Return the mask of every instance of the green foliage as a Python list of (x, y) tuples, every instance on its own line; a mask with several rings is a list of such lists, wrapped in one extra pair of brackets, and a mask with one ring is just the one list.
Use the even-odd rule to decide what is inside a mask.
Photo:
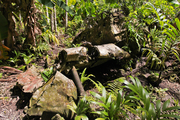
[[(179, 113), (180, 106), (177, 105), (172, 107), (168, 107), (170, 103), (170, 99), (166, 101), (162, 104), (160, 100), (156, 100), (155, 105), (151, 100), (150, 93), (148, 93), (146, 89), (141, 85), (141, 83), (138, 78), (134, 78), (130, 76), (132, 83), (129, 82), (123, 78), (117, 79), (115, 84), (109, 84), (109, 88), (110, 86), (112, 88), (110, 93), (106, 91), (105, 87), (101, 84), (100, 83), (98, 84), (92, 80), (91, 80), (99, 89), (99, 94), (95, 92), (91, 91), (89, 92), (97, 99), (91, 99), (87, 97), (82, 98), (76, 107), (75, 103), (71, 106), (68, 106), (70, 110), (77, 114), (75, 119), (79, 120), (82, 119), (88, 119), (86, 115), (87, 111), (88, 113), (90, 109), (89, 104), (94, 104), (98, 105), (100, 109), (96, 110), (92, 110), (94, 111), (91, 113), (97, 114), (100, 116), (95, 120), (114, 120), (128, 118), (128, 112), (132, 113), (137, 116), (138, 116), (143, 120), (151, 120), (170, 118), (175, 118), (179, 119), (180, 118)], [(155, 89), (156, 92), (160, 94), (167, 90), (165, 89)], [(125, 92), (123, 93), (124, 89), (129, 90), (131, 91), (127, 93)], [(116, 95), (115, 99), (112, 97)], [(117, 85), (119, 88), (121, 89), (117, 89)], [(125, 85), (120, 84), (118, 83), (122, 83)]]
[[(135, 80), (131, 75), (130, 77), (133, 83), (134, 84), (132, 84), (127, 81), (122, 82), (125, 84), (124, 88), (130, 89), (132, 92), (130, 96), (128, 97), (131, 98), (133, 100), (140, 101), (141, 105), (137, 106), (137, 111), (142, 120), (154, 120), (167, 117), (174, 118), (180, 118), (180, 116), (178, 115), (172, 114), (173, 112), (173, 110), (177, 110), (180, 109), (180, 107), (178, 106), (172, 107), (168, 107), (170, 102), (170, 100), (165, 101), (161, 108), (161, 104), (160, 100), (158, 100), (156, 101), (156, 105), (155, 107), (153, 103), (151, 103), (150, 99), (149, 94), (143, 87), (138, 79), (139, 78), (135, 78)], [(171, 113), (166, 113), (164, 112), (169, 111), (170, 109)]]
[(146, 53), (148, 54), (146, 55), (148, 59), (147, 58), (146, 64), (148, 64), (151, 60), (151, 64), (150, 68), (153, 68), (155, 65), (155, 69), (157, 69), (164, 68), (164, 64), (163, 64), (161, 59), (159, 58), (158, 57), (154, 52), (155, 51), (150, 50), (152, 49), (146, 48), (142, 48), (143, 52), (142, 54), (143, 56), (145, 52)]
[(47, 69), (42, 72), (41, 71), (41, 75), (44, 81), (47, 82), (51, 77), (54, 72), (54, 71), (53, 67), (51, 67)]
[(125, 77), (121, 77), (119, 78), (118, 78), (112, 81), (108, 82), (107, 87), (106, 88), (113, 94), (117, 95), (118, 91), (122, 89), (122, 83), (118, 81), (123, 80), (125, 80)]
[(34, 56), (34, 54), (32, 54), (28, 56), (26, 54), (22, 53), (21, 54), (22, 56), (26, 65), (30, 64), (30, 62), (34, 60), (35, 59), (36, 59)]
[(4, 73), (0, 73), (0, 80), (2, 78), (3, 74)]
[(25, 70), (26, 67), (29, 68), (29, 64), (34, 60), (37, 58), (34, 56), (34, 54), (29, 55), (29, 56), (24, 53), (21, 53), (21, 58), (22, 56), (25, 64), (26, 65), (21, 66), (19, 69)]
[[(149, 35), (148, 34), (149, 39), (151, 36), (151, 42), (150, 47), (144, 49), (144, 53), (147, 53), (147, 55), (146, 55), (148, 58), (147, 62), (148, 64), (151, 60), (151, 69), (154, 65), (156, 69), (160, 69), (164, 68), (164, 64), (167, 59), (168, 59), (170, 55), (175, 55), (178, 60), (180, 60), (179, 57), (178, 49), (177, 44), (179, 41), (179, 34), (180, 36), (179, 30), (175, 29), (174, 26), (171, 25), (170, 22), (162, 12), (162, 10), (161, 8), (157, 8), (152, 4), (149, 1), (144, 7), (145, 12), (144, 10), (143, 14), (147, 16), (148, 15), (154, 14), (155, 16), (150, 19), (145, 19), (146, 22), (150, 25), (155, 22), (160, 24), (160, 30), (157, 30), (155, 26), (153, 30), (152, 28)], [(178, 27), (178, 21), (179, 21), (176, 17), (175, 21)], [(156, 52), (159, 52), (160, 55), (158, 56), (157, 57)]]
[(54, 7), (54, 5), (52, 1), (50, 0), (37, 0), (44, 5), (45, 5), (49, 7)]
[(69, 8), (69, 6), (65, 4), (62, 0), (51, 0), (53, 1), (49, 0), (37, 0), (44, 5), (45, 5), (52, 8), (53, 6), (54, 8), (55, 4), (60, 7), (62, 8), (71, 14), (74, 14), (73, 10)]
[(99, 100), (102, 102), (100, 102), (92, 101), (92, 103), (99, 105), (99, 106), (104, 108), (104, 110), (92, 112), (100, 115), (100, 118), (105, 119), (103, 120), (108, 119), (112, 120), (117, 118), (118, 117), (114, 115), (118, 115), (117, 114), (120, 104), (120, 100), (118, 99), (119, 101), (115, 104), (116, 103), (112, 102), (111, 95), (107, 96), (106, 95), (106, 91), (104, 87), (102, 89), (102, 95), (100, 95), (96, 93), (91, 91), (90, 93)]
[(89, 77), (95, 77), (95, 76), (91, 74), (87, 75), (85, 73), (87, 68), (85, 68), (82, 73), (81, 75), (81, 79), (82, 85), (85, 81), (90, 80), (92, 81), (93, 80)]
[(77, 3), (75, 7), (75, 9), (76, 13), (77, 11), (76, 16), (79, 16), (80, 15), (83, 20), (90, 18), (89, 23), (92, 19), (93, 21), (91, 22), (94, 22), (99, 19), (100, 19), (101, 16), (105, 17), (106, 16), (106, 12), (110, 11), (111, 8), (117, 8), (120, 6), (116, 3), (106, 4), (105, 0), (95, 0), (94, 2), (90, 2), (90, 0), (87, 0), (86, 2), (83, 0), (79, 0), (81, 1), (77, 1)]
[(11, 58), (7, 61), (14, 64), (16, 68), (18, 65), (19, 60), (20, 62), (20, 58), (19, 58), (21, 54), (19, 51), (12, 51), (13, 55), (14, 54), (16, 55), (13, 57), (9, 57)]
[(73, 113), (77, 113), (76, 114), (75, 120), (89, 120), (87, 116), (86, 117), (86, 113), (90, 110), (90, 104), (86, 99), (86, 97), (84, 97), (81, 99), (80, 100), (78, 103), (78, 105), (77, 105), (73, 102), (71, 107), (71, 105), (67, 105), (67, 106)]
[(84, 22), (81, 17), (80, 15), (78, 16), (74, 16), (74, 19), (70, 21), (68, 21), (68, 26), (67, 33), (71, 36), (73, 37), (74, 36), (79, 33), (79, 32), (83, 30), (84, 26)]
[(57, 44), (58, 45), (60, 45), (60, 43), (58, 39), (56, 38), (55, 34), (50, 31), (51, 30), (46, 30), (46, 31), (42, 33), (42, 35), (44, 39), (46, 42), (46, 43), (50, 43), (53, 42)]
[(47, 53), (48, 50), (50, 50), (50, 47), (48, 43), (40, 41), (37, 45), (36, 47), (32, 46), (33, 49), (36, 53), (37, 54), (38, 52), (39, 56), (42, 52), (42, 54)]
[(116, 98), (114, 101), (112, 98), (112, 94), (110, 94), (108, 95), (106, 90), (103, 86), (102, 88), (102, 95), (100, 95), (96, 93), (91, 91), (90, 93), (96, 98), (97, 98), (97, 101), (91, 101), (91, 103), (96, 104), (102, 108), (104, 108), (99, 111), (94, 111), (93, 113), (99, 114), (100, 116), (101, 117), (96, 119), (99, 120), (97, 119), (102, 119), (107, 120), (105, 119), (112, 120), (117, 120), (119, 118), (124, 119), (122, 118), (128, 117), (127, 112), (127, 111), (131, 111), (132, 113), (136, 113), (136, 111), (131, 107), (135, 105), (136, 104), (131, 103), (127, 98), (126, 100), (125, 94), (122, 93), (123, 89), (119, 90), (119, 91), (116, 96)]

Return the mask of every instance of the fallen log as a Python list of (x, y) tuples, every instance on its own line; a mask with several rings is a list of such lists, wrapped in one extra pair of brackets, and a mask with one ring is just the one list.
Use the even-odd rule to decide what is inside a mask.
[(130, 54), (117, 46), (115, 44), (109, 43), (111, 44), (97, 45), (90, 47), (84, 47), (70, 48), (64, 49), (59, 53), (58, 60), (60, 65), (59, 65), (58, 69), (59, 71), (63, 71), (66, 73), (68, 73), (70, 69), (74, 66), (78, 69), (83, 69), (87, 67), (89, 67), (89, 68), (97, 66), (106, 62), (112, 59), (117, 58), (122, 59), (126, 58), (130, 58)]

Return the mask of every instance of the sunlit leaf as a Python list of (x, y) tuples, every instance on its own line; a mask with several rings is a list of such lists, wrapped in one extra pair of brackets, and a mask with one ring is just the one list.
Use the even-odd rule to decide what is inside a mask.
[(54, 3), (50, 0), (37, 0), (44, 5), (45, 5), (52, 8), (53, 6), (54, 8)]
[(178, 28), (180, 32), (180, 22), (178, 18), (175, 19), (176, 25)]
[(170, 102), (170, 100), (166, 100), (168, 101), (164, 102), (162, 109), (162, 111), (165, 111), (165, 108), (166, 110)]

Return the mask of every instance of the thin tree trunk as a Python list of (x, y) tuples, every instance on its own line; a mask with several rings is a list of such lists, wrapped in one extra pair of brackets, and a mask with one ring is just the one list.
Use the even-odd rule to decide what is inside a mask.
[(50, 21), (49, 22), (49, 18), (48, 7), (46, 5), (46, 11), (47, 21), (48, 25)]
[(54, 32), (54, 19), (53, 10), (52, 8), (51, 17), (51, 31)]
[(22, 27), (22, 19), (21, 14), (21, 10), (19, 10), (19, 17), (20, 23), (19, 24), (20, 34), (21, 34), (23, 30)]
[(57, 27), (56, 14), (56, 7), (54, 5), (54, 28), (56, 34), (57, 32)]
[[(66, 10), (65, 17), (65, 32), (67, 32), (68, 22), (68, 14)], [(68, 5), (68, 0), (66, 0), (66, 4)]]

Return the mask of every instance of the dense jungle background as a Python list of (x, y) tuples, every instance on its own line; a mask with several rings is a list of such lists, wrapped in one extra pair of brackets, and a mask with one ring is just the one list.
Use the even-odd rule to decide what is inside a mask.
[[(115, 120), (136, 119), (145, 120), (168, 119), (180, 120), (180, 60), (179, 56), (180, 50), (180, 1), (176, 0), (0, 0), (0, 119), (3, 120), (52, 120), (74, 119), (77, 120)], [(108, 51), (111, 47), (116, 53), (101, 54), (101, 51)], [(65, 82), (62, 86), (55, 86), (60, 84), (58, 78)], [(61, 93), (62, 97), (56, 97)], [(76, 82), (79, 78), (81, 83)], [(122, 53), (117, 52), (118, 48)], [(98, 48), (99, 53), (95, 52)], [(48, 96), (43, 98), (47, 94)]]

